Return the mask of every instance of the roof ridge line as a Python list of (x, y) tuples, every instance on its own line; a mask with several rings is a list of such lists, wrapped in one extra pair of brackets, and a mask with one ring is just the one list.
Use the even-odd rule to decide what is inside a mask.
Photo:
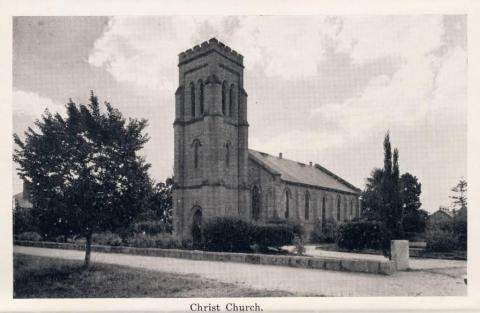
[(317, 163), (315, 163), (314, 166), (317, 169), (324, 172), (325, 173), (338, 181), (346, 185), (350, 188), (359, 192), (361, 192), (361, 189), (357, 188), (357, 187), (338, 176), (324, 167), (320, 165)]

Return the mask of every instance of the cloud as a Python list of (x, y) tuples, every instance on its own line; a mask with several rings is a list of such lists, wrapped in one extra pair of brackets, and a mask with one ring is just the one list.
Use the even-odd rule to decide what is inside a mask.
[[(380, 19), (364, 25), (361, 21), (343, 23), (342, 31), (337, 38), (337, 49), (342, 50), (350, 49), (352, 59), (360, 63), (384, 57), (397, 57), (401, 59), (401, 64), (392, 76), (382, 75), (372, 77), (361, 93), (340, 102), (330, 102), (311, 111), (310, 119), (335, 120), (345, 136), (353, 138), (361, 137), (372, 131), (384, 131), (395, 126), (411, 126), (430, 119), (435, 115), (447, 112), (461, 118), (466, 114), (466, 51), (460, 46), (450, 46), (445, 43), (441, 17), (423, 16), (421, 18), (413, 17), (395, 18), (395, 23)], [(378, 36), (367, 35), (370, 30), (379, 29)], [(358, 26), (354, 29), (352, 23)]]
[(13, 93), (13, 107), (12, 107), (14, 116), (17, 115), (31, 116), (29, 117), (39, 118), (43, 114), (46, 109), (53, 113), (59, 112), (60, 114), (65, 113), (65, 106), (47, 97), (40, 96), (38, 93), (20, 90), (14, 90)]
[(177, 54), (212, 37), (216, 37), (233, 48), (238, 48), (240, 53), (244, 55), (247, 69), (260, 68), (265, 70), (268, 76), (278, 76), (288, 78), (316, 75), (316, 62), (321, 59), (323, 50), (321, 33), (323, 28), (332, 23), (325, 17), (277, 17), (273, 16), (261, 17), (252, 16), (244, 17), (224, 17), (180, 16), (178, 17), (161, 17), (149, 18), (115, 17), (111, 18), (105, 32), (96, 41), (88, 59), (91, 65), (104, 68), (118, 81), (133, 83), (151, 89), (174, 90), (176, 82), (171, 78), (177, 76)]
[[(247, 16), (233, 17), (215, 16), (153, 17), (149, 18), (115, 17), (111, 18), (105, 32), (95, 43), (88, 60), (91, 65), (105, 69), (118, 81), (131, 83), (166, 96), (172, 96), (177, 84), (177, 54), (211, 37), (216, 37), (238, 51), (245, 56), (246, 71), (252, 71), (249, 87), (259, 87), (257, 77), (287, 81), (311, 80), (315, 89), (308, 94), (319, 94), (318, 98), (312, 100), (302, 96), (304, 103), (316, 108), (310, 111), (309, 122), (316, 121), (321, 125), (336, 123), (337, 131), (306, 129), (304, 125), (290, 125), (291, 129), (286, 135), (268, 138), (268, 146), (286, 146), (285, 140), (295, 146), (300, 146), (303, 141), (297, 138), (316, 138), (321, 135), (322, 146), (335, 145), (351, 137), (356, 138), (374, 130), (382, 132), (395, 125), (411, 125), (432, 115), (451, 109), (461, 113), (466, 104), (466, 55), (464, 43), (457, 40), (465, 31), (465, 17), (445, 17), (437, 15), (373, 16), (352, 16), (335, 17), (327, 16)], [(344, 63), (335, 65), (340, 73), (326, 73), (325, 68), (332, 72), (336, 69), (324, 66), (332, 63), (340, 55), (344, 56), (339, 60)], [(328, 89), (328, 75), (332, 76), (332, 88)], [(300, 92), (292, 86), (289, 93)], [(333, 94), (327, 97), (322, 97), (322, 85), (324, 94)], [(287, 91), (279, 91), (282, 99)], [(249, 90), (251, 96), (256, 94), (255, 90)], [(270, 102), (271, 99), (253, 99)], [(280, 98), (278, 105), (285, 105)]]

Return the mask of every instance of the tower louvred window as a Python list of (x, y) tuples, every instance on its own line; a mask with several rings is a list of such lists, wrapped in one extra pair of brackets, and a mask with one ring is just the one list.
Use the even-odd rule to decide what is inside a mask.
[(199, 89), (200, 95), (199, 94), (200, 110), (200, 114), (204, 115), (204, 86), (203, 81), (200, 81), (199, 85)]
[(191, 115), (193, 119), (195, 116), (195, 87), (193, 83), (191, 83), (190, 86), (191, 105)]
[(225, 115), (226, 115), (226, 109), (227, 91), (227, 86), (226, 82), (223, 82), (222, 87), (222, 114)]

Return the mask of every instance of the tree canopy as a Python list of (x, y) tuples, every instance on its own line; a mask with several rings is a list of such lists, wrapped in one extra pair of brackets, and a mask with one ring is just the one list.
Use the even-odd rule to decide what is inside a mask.
[(18, 172), (20, 177), (31, 184), (31, 195), (33, 204), (38, 213), (39, 226), (44, 236), (50, 237), (59, 235), (72, 236), (86, 236), (87, 242), (85, 265), (89, 264), (91, 239), (92, 233), (98, 231), (115, 230), (128, 224), (140, 213), (148, 200), (151, 184), (147, 171), (150, 166), (138, 153), (149, 139), (148, 134), (143, 133), (148, 123), (145, 119), (125, 119), (119, 110), (105, 102), (103, 111), (92, 91), (88, 105), (76, 104), (70, 100), (66, 107), (67, 112), (66, 117), (46, 111), (35, 124), (39, 130), (28, 128), (23, 141), (15, 133), (14, 140), (17, 146), (14, 152), (14, 161), (18, 163)]

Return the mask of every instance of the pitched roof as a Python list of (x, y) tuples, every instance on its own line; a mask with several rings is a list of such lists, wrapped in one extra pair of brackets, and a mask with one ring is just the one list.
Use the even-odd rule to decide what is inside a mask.
[(19, 192), (21, 193), (18, 193), (13, 196), (14, 202), (17, 201), (20, 207), (25, 208), (32, 208), (33, 206), (31, 202), (24, 198), (23, 192)]
[(298, 162), (274, 156), (261, 152), (249, 149), (249, 155), (252, 160), (259, 164), (274, 175), (279, 175), (281, 179), (288, 182), (308, 185), (323, 188), (358, 194), (361, 190), (317, 164), (311, 166)]
[(439, 209), (430, 215), (432, 215), (443, 214), (451, 218), (453, 218), (454, 217), (452, 212), (446, 209), (443, 209), (441, 208)]

